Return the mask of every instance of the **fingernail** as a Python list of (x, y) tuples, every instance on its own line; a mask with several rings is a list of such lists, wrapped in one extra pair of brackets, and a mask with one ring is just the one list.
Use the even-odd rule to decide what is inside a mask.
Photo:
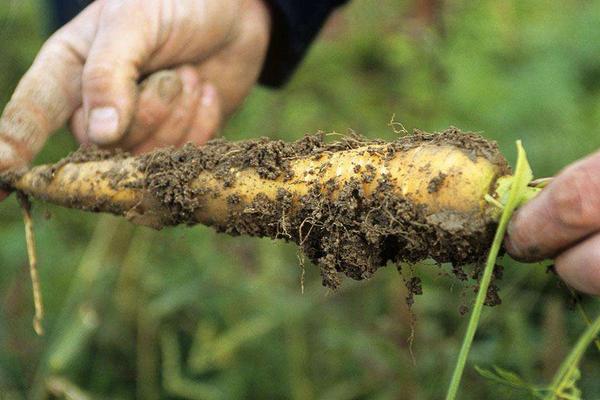
[(214, 85), (208, 83), (203, 86), (203, 90), (201, 100), (201, 106), (206, 107), (208, 107), (212, 105), (215, 101), (217, 93), (215, 88)]
[(99, 108), (94, 108), (90, 113), (88, 125), (88, 135), (91, 141), (97, 144), (102, 145), (111, 144), (118, 140), (119, 115), (116, 109), (112, 107), (101, 107)]
[(170, 74), (166, 74), (160, 78), (157, 89), (159, 96), (164, 103), (169, 104), (180, 94), (182, 89), (182, 85), (181, 81), (175, 73)]
[(11, 160), (11, 161), (16, 157), (16, 153), (12, 145), (9, 144), (2, 140), (0, 140), (0, 167), (7, 160)]
[(21, 167), (27, 163), (11, 144), (9, 144), (2, 140), (0, 140), (0, 170), (8, 169), (12, 169), (16, 167)]

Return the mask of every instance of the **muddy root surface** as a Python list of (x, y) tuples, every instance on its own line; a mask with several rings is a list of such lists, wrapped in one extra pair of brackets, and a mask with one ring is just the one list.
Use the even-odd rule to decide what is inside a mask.
[[(357, 169), (355, 178), (341, 182), (331, 179), (323, 183), (316, 181), (312, 183), (307, 194), (298, 198), (292, 193), (280, 188), (275, 199), (259, 192), (250, 202), (231, 194), (222, 200), (227, 201), (228, 215), (227, 220), (213, 223), (215, 230), (233, 235), (247, 235), (283, 239), (298, 244), (303, 254), (319, 266), (324, 286), (338, 288), (342, 274), (357, 280), (368, 278), (388, 263), (414, 263), (430, 258), (439, 263), (452, 263), (454, 276), (464, 281), (474, 274), (463, 269), (466, 264), (480, 264), (488, 251), (496, 224), (483, 218), (470, 218), (450, 212), (429, 215), (424, 208), (396, 195), (392, 189), (392, 176), (379, 176), (373, 196), (364, 195), (362, 182), (373, 182), (375, 174), (367, 167)], [(292, 143), (267, 139), (239, 142), (215, 140), (200, 148), (190, 145), (177, 150), (160, 150), (140, 158), (139, 168), (146, 176), (145, 186), (170, 212), (165, 225), (194, 224), (194, 212), (201, 207), (206, 196), (220, 197), (221, 193), (200, 188), (192, 189), (189, 184), (202, 172), (209, 171), (217, 176), (224, 189), (235, 185), (236, 177), (231, 171), (253, 168), (263, 179), (292, 181), (296, 178), (289, 162), (299, 157), (312, 157), (316, 160), (326, 153), (385, 143), (351, 135), (335, 143), (326, 143), (324, 134), (315, 134)], [(482, 155), (508, 173), (508, 166), (495, 144), (477, 135), (451, 128), (443, 132), (432, 134), (419, 131), (390, 143), (386, 142), (387, 157), (392, 158), (395, 153), (428, 143), (458, 146), (472, 159)], [(446, 177), (441, 174), (432, 179), (428, 187), (430, 193), (437, 191)], [(421, 289), (416, 280), (409, 286), (415, 294), (420, 294)]]
[[(378, 173), (372, 165), (355, 165), (353, 178), (342, 180), (336, 178), (311, 180), (303, 194), (285, 189), (294, 186), (282, 184), (276, 195), (263, 193), (259, 187), (251, 197), (234, 194), (239, 171), (251, 169), (265, 182), (274, 181), (292, 184), (301, 180), (292, 167), (294, 160), (308, 158), (321, 162), (323, 170), (329, 168), (327, 154), (361, 147), (374, 152), (387, 163), (398, 153), (426, 144), (457, 147), (473, 160), (484, 157), (497, 166), (500, 175), (510, 172), (507, 163), (495, 144), (476, 134), (461, 132), (454, 127), (440, 133), (415, 132), (391, 142), (372, 140), (356, 135), (350, 135), (333, 143), (327, 142), (325, 134), (319, 133), (291, 143), (266, 138), (237, 142), (214, 140), (201, 147), (187, 145), (179, 149), (162, 149), (136, 158), (134, 172), (117, 168), (99, 179), (109, 179), (113, 188), (133, 187), (158, 202), (160, 216), (158, 228), (171, 225), (204, 223), (230, 235), (246, 235), (281, 239), (296, 243), (304, 256), (319, 266), (323, 284), (334, 289), (339, 286), (343, 275), (358, 280), (369, 278), (380, 268), (391, 262), (399, 265), (432, 259), (438, 263), (452, 263), (452, 274), (462, 281), (479, 278), (481, 264), (487, 253), (497, 224), (489, 218), (481, 215), (466, 215), (451, 211), (431, 213), (424, 206), (398, 195), (393, 177)], [(112, 159), (119, 160), (129, 156), (123, 152), (115, 153), (89, 148), (80, 150), (47, 169), (41, 179), (52, 180), (56, 172), (64, 165)], [(227, 207), (225, 215), (211, 220), (198, 219), (198, 211), (204, 209), (209, 199)], [(442, 173), (432, 177), (427, 186), (428, 193), (436, 193), (444, 184), (446, 176)], [(212, 174), (218, 184), (212, 187), (202, 187), (192, 183), (203, 174)], [(420, 280), (416, 278), (408, 281), (409, 301), (422, 292)], [(118, 212), (106, 208), (102, 199), (97, 199), (98, 204), (89, 204), (74, 198), (72, 204), (86, 203), (84, 209)], [(0, 188), (8, 189), (20, 173), (5, 173), (0, 179)], [(499, 304), (496, 286), (492, 284), (486, 304)], [(364, 191), (365, 183), (376, 184), (376, 189), (368, 196)], [(322, 170), (303, 172), (324, 176)], [(473, 268), (464, 268), (471, 263)]]

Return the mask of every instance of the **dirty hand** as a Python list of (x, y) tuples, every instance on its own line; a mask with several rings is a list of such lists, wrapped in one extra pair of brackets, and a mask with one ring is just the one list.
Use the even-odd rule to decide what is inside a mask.
[[(31, 67), (19, 83), (0, 120), (0, 171), (25, 165), (37, 154), (51, 133), (69, 121), (71, 129), (79, 142), (120, 147), (139, 152), (166, 145), (179, 145), (189, 141), (200, 143), (206, 141), (219, 127), (223, 120), (239, 106), (257, 80), (266, 54), (270, 30), (270, 13), (262, 0), (96, 0), (72, 21), (54, 34), (43, 46)], [(139, 86), (139, 79), (148, 76)]]
[(521, 208), (513, 218), (508, 230), (509, 235), (505, 243), (509, 253), (516, 258), (527, 261), (536, 261), (555, 256), (556, 271), (567, 283), (576, 289), (589, 294), (600, 295), (600, 151), (573, 164), (560, 173), (536, 198)]

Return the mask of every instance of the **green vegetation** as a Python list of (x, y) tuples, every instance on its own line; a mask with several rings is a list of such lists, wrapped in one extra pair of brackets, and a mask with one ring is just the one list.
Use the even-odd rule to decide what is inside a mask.
[[(323, 289), (315, 266), (300, 267), (294, 246), (268, 240), (227, 237), (201, 227), (150, 231), (107, 216), (90, 215), (36, 203), (34, 209), (42, 290), (46, 302), (45, 337), (37, 338), (31, 326), (33, 309), (22, 220), (14, 198), (0, 205), (0, 399), (20, 399), (49, 390), (60, 398), (158, 399), (163, 398), (220, 399), (435, 399), (444, 397), (467, 321), (458, 310), (473, 303), (475, 284), (461, 285), (436, 265), (403, 266), (401, 276), (392, 265), (365, 282), (345, 281), (337, 293)], [(291, 140), (317, 130), (345, 132), (349, 127), (370, 137), (392, 138), (395, 134), (388, 126), (392, 113), (409, 130), (413, 127), (434, 131), (453, 125), (495, 138), (514, 164), (514, 141), (522, 137), (533, 171), (539, 176), (551, 176), (564, 165), (600, 147), (600, 13), (599, 3), (531, 0), (448, 2), (437, 23), (414, 18), (415, 1), (356, 1), (328, 27), (291, 83), (280, 92), (258, 89), (227, 128), (224, 135), (235, 140), (262, 134)], [(500, 258), (505, 273), (500, 285), (503, 305), (483, 310), (461, 384), (460, 399), (520, 399), (536, 390), (516, 391), (514, 386), (528, 389), (527, 382), (568, 386), (582, 372), (576, 386), (587, 399), (600, 394), (600, 356), (592, 345), (577, 367), (583, 346), (578, 339), (587, 326), (571, 302), (571, 294), (541, 265), (528, 267)], [(11, 0), (0, 3), (0, 102), (5, 102), (43, 40), (44, 12), (34, 0)], [(55, 161), (76, 146), (64, 131), (56, 136), (37, 161)], [(405, 303), (405, 284), (414, 269), (423, 279), (423, 291), (409, 313)], [(581, 305), (593, 319), (600, 311), (596, 299), (583, 299)]]

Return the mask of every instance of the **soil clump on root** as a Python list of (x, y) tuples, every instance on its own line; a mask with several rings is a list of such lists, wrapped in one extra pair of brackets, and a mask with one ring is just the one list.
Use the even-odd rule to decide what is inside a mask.
[[(324, 286), (336, 289), (340, 283), (340, 273), (357, 280), (369, 278), (381, 267), (389, 263), (413, 263), (430, 258), (439, 263), (452, 263), (454, 275), (461, 280), (467, 280), (469, 275), (462, 267), (467, 264), (478, 264), (484, 259), (494, 233), (495, 223), (489, 219), (464, 215), (451, 211), (431, 213), (424, 207), (398, 195), (392, 189), (394, 178), (388, 175), (376, 175), (372, 165), (354, 167), (355, 175), (349, 179), (311, 180), (306, 193), (299, 195), (283, 188), (278, 189), (274, 197), (260, 192), (250, 199), (233, 193), (226, 196), (227, 218), (210, 223), (217, 231), (235, 235), (247, 235), (282, 239), (298, 243), (304, 255), (319, 266)], [(164, 149), (142, 156), (136, 166), (145, 178), (142, 185), (158, 199), (168, 214), (163, 221), (163, 225), (196, 224), (195, 215), (209, 198), (220, 198), (227, 189), (235, 185), (239, 171), (253, 169), (262, 179), (294, 183), (304, 177), (296, 176), (291, 164), (294, 160), (307, 157), (318, 162), (334, 152), (365, 147), (388, 160), (396, 153), (426, 144), (453, 145), (459, 148), (472, 160), (482, 156), (498, 166), (503, 173), (509, 173), (509, 168), (496, 145), (475, 134), (461, 132), (453, 127), (441, 133), (427, 133), (419, 131), (390, 143), (352, 135), (334, 143), (326, 143), (324, 133), (311, 135), (292, 143), (263, 138), (251, 141), (229, 142), (220, 139), (211, 141), (199, 148), (189, 144), (180, 149)], [(221, 182), (218, 188), (198, 187), (191, 184), (199, 175), (208, 171)], [(429, 182), (428, 192), (437, 192), (447, 178), (440, 173)], [(364, 194), (364, 184), (376, 181), (376, 188), (371, 195)], [(316, 169), (303, 172), (318, 175), (325, 171)], [(381, 145), (385, 145), (386, 154), (381, 154)], [(325, 161), (322, 170), (329, 167)]]

